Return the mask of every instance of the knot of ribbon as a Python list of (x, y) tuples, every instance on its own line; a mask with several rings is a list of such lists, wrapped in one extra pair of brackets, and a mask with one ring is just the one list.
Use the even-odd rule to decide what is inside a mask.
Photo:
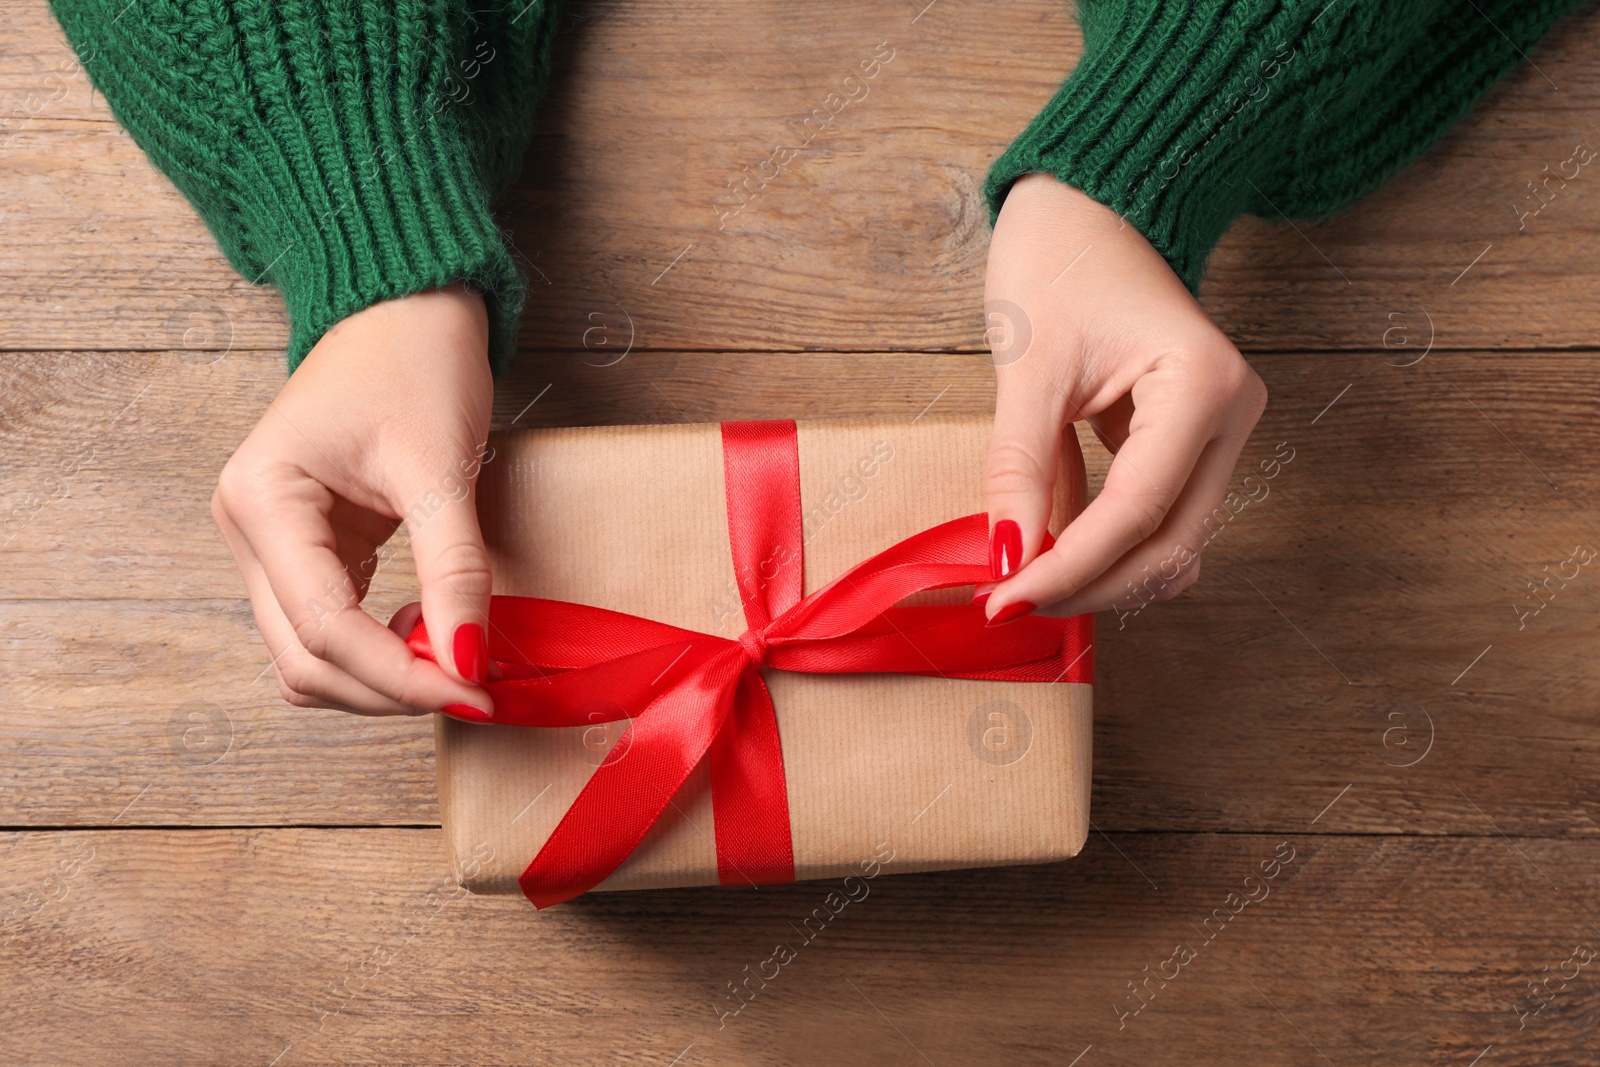
[[(928, 528), (872, 556), (803, 597), (803, 530), (797, 429), (791, 420), (721, 424), (730, 549), (747, 628), (734, 640), (588, 605), (532, 597), (492, 596), (489, 614), (489, 655), (499, 668), (485, 687), (493, 698), (495, 725), (554, 728), (630, 719), (630, 723), (518, 881), (525, 895), (541, 909), (591, 890), (625, 861), (703, 760), (709, 762), (719, 880), (723, 884), (775, 884), (794, 881), (794, 865), (783, 758), (775, 713), (762, 669), (831, 673), (888, 672), (954, 678), (1052, 683), (1092, 681), (1093, 616), (1060, 619), (1032, 616), (989, 628), (978, 605), (896, 606), (913, 592), (989, 581), (987, 516), (980, 512)], [(415, 655), (434, 659), (425, 626), (420, 620), (407, 639)]]
[(751, 628), (741, 634), (738, 641), (753, 665), (759, 668), (766, 665), (767, 641), (762, 630)]

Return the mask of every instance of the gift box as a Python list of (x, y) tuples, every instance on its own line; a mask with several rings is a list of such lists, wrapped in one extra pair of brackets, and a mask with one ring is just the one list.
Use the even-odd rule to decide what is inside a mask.
[[(699, 885), (757, 885), (803, 879), (1054, 861), (1075, 855), (1087, 839), (1091, 743), (1092, 617), (1023, 619), (987, 628), (971, 586), (988, 578), (987, 527), (980, 477), (992, 421), (984, 416), (543, 429), (495, 434), (478, 483), (478, 509), (495, 576), (489, 628), (494, 725), (437, 718), (437, 772), (445, 835), (455, 878), (474, 893), (523, 893), (543, 907), (583, 892)], [(1057, 481), (1052, 534), (1083, 504), (1082, 459), (1069, 432)], [(429, 655), (420, 623), (411, 647)]]

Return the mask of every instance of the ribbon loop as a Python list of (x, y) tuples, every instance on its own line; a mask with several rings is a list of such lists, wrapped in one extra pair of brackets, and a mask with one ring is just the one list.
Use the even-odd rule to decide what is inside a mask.
[(748, 627), (761, 628), (802, 600), (803, 582), (803, 532), (797, 428), (792, 420), (732, 421), (721, 424), (730, 551)]

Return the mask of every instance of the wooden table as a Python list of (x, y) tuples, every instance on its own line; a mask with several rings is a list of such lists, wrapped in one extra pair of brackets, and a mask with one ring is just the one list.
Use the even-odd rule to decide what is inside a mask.
[[(186, 203), (149, 165), (77, 69), (42, 0), (22, 0), (0, 33), (0, 359), (3, 460), (0, 679), (0, 1062), (17, 1063), (939, 1064), (1583, 1064), (1600, 1062), (1600, 817), (1596, 565), (1530, 593), (1565, 561), (1599, 547), (1600, 172), (1585, 169), (1524, 221), (1530, 182), (1600, 137), (1600, 17), (1574, 16), (1429, 155), (1358, 209), (1328, 224), (1241, 223), (1214, 258), (1205, 304), (1266, 380), (1273, 398), (1244, 462), (1288, 448), (1295, 458), (1211, 546), (1202, 582), (1177, 602), (1102, 625), (1092, 837), (1080, 858), (1054, 866), (882, 878), (733, 1017), (726, 996), (825, 895), (825, 885), (604, 895), (537, 915), (521, 900), (464, 897), (444, 867), (428, 724), (297, 710), (280, 702), (240, 582), (207, 510), (215, 474), (282, 383), (285, 322), (276, 297), (232, 275)], [(531, 161), (506, 213), (535, 284), (518, 364), (497, 395), (496, 426), (989, 410), (993, 397), (980, 309), (987, 222), (978, 189), (988, 163), (1047, 98), (1080, 49), (1068, 7), (1057, 2), (619, 3), (575, 7)], [(728, 187), (883, 41), (895, 52), (871, 88), (736, 216), (725, 218)], [(405, 557), (381, 573), (371, 603), (382, 617), (415, 594)], [(1276, 854), (1276, 877), (1245, 881)]]

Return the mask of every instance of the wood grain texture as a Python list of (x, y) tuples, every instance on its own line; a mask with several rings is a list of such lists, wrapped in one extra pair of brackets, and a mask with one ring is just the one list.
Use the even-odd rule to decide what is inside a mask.
[[(1048, 0), (1008, 4), (1003, 19), (981, 4), (913, 2), (886, 0), (847, 5), (689, 2), (666, 6), (627, 1), (576, 7), (560, 42), (561, 61), (523, 177), (504, 210), (534, 283), (523, 346), (580, 350), (604, 327), (648, 349), (975, 350), (982, 346), (981, 279), (989, 226), (979, 190), (989, 164), (1050, 96), (1081, 50), (1070, 7)], [(1394, 314), (1433, 316), (1442, 345), (1455, 348), (1580, 347), (1592, 342), (1600, 322), (1591, 294), (1600, 280), (1600, 201), (1585, 170), (1524, 226), (1512, 204), (1529, 200), (1528, 182), (1567, 159), (1600, 119), (1600, 62), (1593, 48), (1597, 14), (1570, 17), (1479, 108), (1418, 165), (1349, 214), (1323, 226), (1247, 220), (1223, 242), (1206, 288), (1206, 306), (1242, 348), (1328, 347), (1366, 349), (1379, 344)], [(149, 165), (79, 74), (43, 0), (21, 0), (7, 34), (20, 45), (0, 55), (0, 144), (0, 211), (28, 218), (0, 248), (0, 348), (279, 348), (287, 335), (277, 299), (236, 279), (180, 196)], [(882, 41), (896, 50), (863, 99), (850, 106), (736, 216), (728, 220), (728, 183), (759, 162)]]
[[(209, 598), (238, 596), (243, 589), (209, 520), (208, 498), (218, 472), (282, 383), (282, 370), (269, 352), (235, 352), (213, 364), (189, 363), (177, 353), (28, 352), (0, 360), (7, 476), (0, 488), (0, 542), (7, 565), (0, 573), (0, 598), (80, 597)], [(1600, 444), (1592, 403), (1600, 376), (1590, 355), (1432, 353), (1410, 368), (1416, 349), (1398, 347), (1361, 354), (1292, 353), (1253, 357), (1272, 395), (1261, 426), (1244, 453), (1247, 462), (1270, 456), (1280, 441), (1312, 446), (1314, 480), (1282, 527), (1316, 539), (1356, 527), (1378, 531), (1382, 539), (1461, 538), (1463, 545), (1430, 565), (1449, 567), (1511, 545), (1515, 532), (1462, 531), (1455, 526), (1511, 522), (1496, 503), (1516, 506), (1537, 527), (1600, 497), (1590, 457)], [(608, 367), (577, 355), (529, 354), (497, 389), (495, 427), (992, 411), (993, 375), (985, 355), (924, 353), (635, 353)], [(1102, 448), (1087, 444), (1092, 481), (1102, 477), (1108, 460)], [(1451, 522), (1425, 533), (1413, 512), (1395, 502)], [(1261, 536), (1248, 547), (1268, 552), (1300, 549)], [(412, 573), (403, 552), (391, 565), (397, 578)], [(1213, 545), (1257, 536), (1245, 525)]]
[[(1303, 826), (1281, 835), (1094, 835), (1082, 856), (1065, 864), (932, 875), (879, 875), (805, 941), (800, 925), (836, 886), (824, 881), (748, 892), (713, 889), (599, 895), (540, 914), (518, 899), (460, 896), (444, 879), (439, 831), (256, 830), (29, 834), (11, 840), (0, 875), (0, 956), (10, 976), (0, 1047), (5, 1061), (144, 1064), (419, 1062), (827, 1065), (865, 1060), (886, 1064), (1065, 1064), (1091, 1047), (1080, 1064), (1235, 1062), (1283, 1065), (1372, 1062), (1466, 1064), (1491, 1044), (1496, 1065), (1592, 1063), (1600, 998), (1592, 963), (1564, 984), (1551, 977), (1581, 944), (1594, 951), (1600, 842), (1478, 839), (1375, 839), (1308, 834)], [(1523, 1021), (1529, 981), (1549, 981), (1548, 1005)], [(738, 1012), (728, 987), (763, 968)], [(781, 941), (795, 952), (785, 966), (763, 965)], [(1180, 968), (1171, 962), (1180, 943), (1193, 954)]]
[[(1257, 357), (1273, 397), (1235, 483), (1255, 497), (1212, 541), (1202, 582), (1174, 604), (1101, 618), (1093, 818), (1105, 830), (1240, 831), (1281, 828), (1349, 785), (1328, 826), (1377, 833), (1594, 833), (1600, 810), (1594, 634), (1600, 626), (1600, 587), (1591, 568), (1529, 593), (1580, 546), (1600, 547), (1594, 516), (1600, 371), (1590, 356), (1433, 354), (1409, 368), (1410, 353)], [(140, 787), (151, 787), (125, 818), (132, 825), (435, 822), (430, 739), (422, 723), (365, 721), (281, 704), (238, 580), (205, 507), (214, 472), (271, 392), (277, 375), (266, 354), (198, 368), (167, 355), (86, 353), (14, 357), (13, 464), (37, 474), (79, 439), (94, 441), (95, 455), (7, 544), (0, 614), (6, 709), (0, 724), (0, 791), (12, 826), (105, 825)], [(993, 401), (987, 365), (975, 355), (639, 355), (607, 368), (562, 355), (537, 358), (497, 398), (498, 425), (982, 410)], [(404, 556), (380, 572), (371, 603), (381, 619), (415, 596), (415, 575)], [(1270, 480), (1258, 470), (1285, 443), (1294, 456)], [(1092, 484), (1104, 476), (1105, 453), (1091, 441)], [(143, 381), (151, 385), (112, 427), (105, 428)], [(212, 763), (209, 755), (226, 729), (234, 746)]]

